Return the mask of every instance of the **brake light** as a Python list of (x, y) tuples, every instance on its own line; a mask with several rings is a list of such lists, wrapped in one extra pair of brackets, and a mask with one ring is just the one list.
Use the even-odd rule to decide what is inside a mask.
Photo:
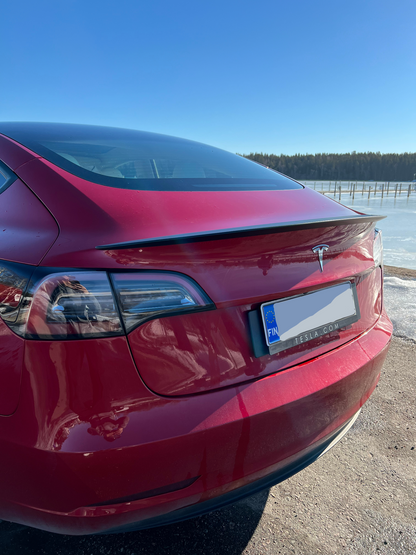
[(3, 290), (0, 271), (0, 312), (5, 322), (19, 335), (28, 339), (74, 339), (108, 337), (122, 335), (146, 320), (169, 314), (214, 308), (213, 303), (196, 283), (186, 277), (168, 272), (150, 272), (116, 273), (109, 275), (103, 271), (65, 271), (44, 274), (47, 269), (37, 269), (24, 292), (29, 278), (18, 282), (15, 276), (13, 283), (22, 287), (10, 287), (10, 277)]

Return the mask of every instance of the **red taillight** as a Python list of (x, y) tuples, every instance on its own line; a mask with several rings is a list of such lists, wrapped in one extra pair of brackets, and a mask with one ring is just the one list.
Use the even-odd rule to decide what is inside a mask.
[(152, 272), (116, 273), (108, 275), (105, 271), (68, 271), (45, 274), (45, 269), (39, 269), (32, 278), (26, 292), (11, 314), (4, 318), (7, 324), (19, 335), (28, 339), (71, 339), (109, 337), (127, 333), (146, 320), (169, 314), (187, 312), (215, 307), (209, 298), (190, 278), (169, 272)]

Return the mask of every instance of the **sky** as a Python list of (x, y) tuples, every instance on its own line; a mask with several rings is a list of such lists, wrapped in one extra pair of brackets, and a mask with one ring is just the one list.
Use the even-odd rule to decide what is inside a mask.
[(0, 89), (0, 121), (37, 121), (83, 123), (139, 129), (188, 138), (239, 153), (258, 152), (280, 154), (365, 151), (416, 152), (416, 0), (238, 0), (99, 0), (15, 0), (1, 3), (0, 65), (3, 83)]

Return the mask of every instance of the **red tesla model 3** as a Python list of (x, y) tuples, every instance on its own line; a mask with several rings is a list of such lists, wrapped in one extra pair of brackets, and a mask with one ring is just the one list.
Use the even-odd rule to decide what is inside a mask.
[(360, 214), (280, 174), (241, 157), (195, 142), (146, 132), (80, 125), (0, 123), (0, 451), (0, 518), (56, 532), (78, 534), (148, 528), (203, 514), (278, 483), (313, 462), (345, 433), (376, 386), (393, 329), (383, 307), (382, 235), (374, 226), (379, 217)]

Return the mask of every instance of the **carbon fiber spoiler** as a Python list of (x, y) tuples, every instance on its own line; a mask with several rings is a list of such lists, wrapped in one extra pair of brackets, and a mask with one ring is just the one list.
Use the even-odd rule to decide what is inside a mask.
[(340, 217), (325, 219), (305, 220), (301, 221), (276, 223), (238, 228), (234, 228), (204, 231), (200, 232), (143, 239), (97, 246), (95, 248), (99, 250), (109, 250), (139, 248), (170, 245), (208, 241), (239, 237), (243, 237), (261, 235), (317, 228), (347, 225), (352, 225), (375, 222), (385, 218), (387, 216), (371, 215), (363, 215), (365, 214), (348, 217)]

